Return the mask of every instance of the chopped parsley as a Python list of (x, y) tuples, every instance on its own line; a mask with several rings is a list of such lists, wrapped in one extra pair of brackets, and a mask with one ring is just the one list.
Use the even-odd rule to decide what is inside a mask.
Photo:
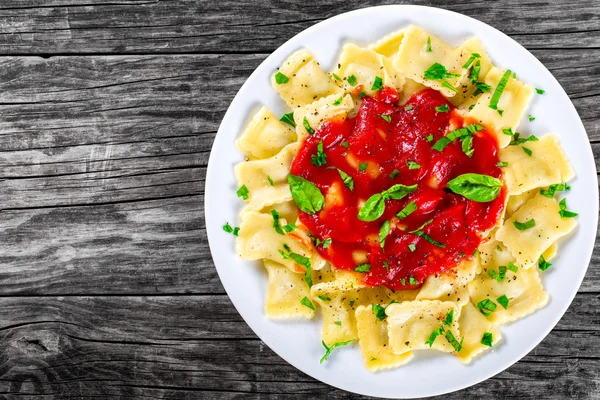
[(305, 296), (300, 302), (303, 305), (313, 310), (315, 310), (313, 303)]
[(333, 78), (338, 81), (342, 81), (342, 80), (337, 74), (333, 73), (332, 74)]
[(509, 270), (515, 273), (518, 271), (518, 267), (514, 264), (515, 263), (509, 262), (507, 267), (508, 269)]
[(443, 104), (439, 106), (437, 106), (435, 107), (435, 111), (438, 112), (444, 112), (444, 113), (449, 111), (449, 108), (447, 104)]
[(501, 116), (503, 115), (504, 110), (500, 109), (497, 109), (498, 114)]
[(573, 218), (579, 215), (577, 213), (567, 210), (566, 199), (566, 197), (559, 202), (560, 212), (559, 210), (559, 215), (563, 218)]
[(364, 172), (367, 168), (368, 166), (368, 162), (364, 162), (366, 163), (361, 163), (359, 164), (359, 168), (358, 168), (360, 172)]
[(442, 80), (442, 87), (445, 88), (446, 88), (457, 93), (458, 91), (458, 89), (451, 85), (448, 81), (444, 80), (443, 82)]
[(270, 176), (267, 176), (267, 179), (270, 185), (270, 186), (274, 186), (274, 182)]
[(533, 152), (532, 151), (532, 150), (524, 146), (522, 148), (525, 153), (529, 156), (531, 157)]
[(417, 229), (408, 233), (413, 233), (418, 236), (424, 239), (436, 247), (445, 248), (445, 244), (439, 242), (435, 240), (422, 231), (424, 227), (432, 222), (432, 220), (428, 220), (430, 221), (425, 222), (422, 226)]
[(505, 266), (500, 266), (498, 272), (492, 269), (487, 270), (489, 276), (499, 282), (501, 282), (505, 279), (507, 267)]
[(540, 189), (540, 194), (544, 196), (549, 198), (553, 198), (556, 192), (564, 191), (568, 191), (571, 189), (569, 185), (565, 183), (561, 183), (559, 184), (554, 184), (549, 186), (548, 189)]
[(443, 324), (450, 326), (453, 322), (454, 314), (454, 309), (451, 309), (446, 315), (445, 319), (443, 322)]
[(421, 169), (421, 165), (411, 160), (410, 159), (407, 163), (409, 170)]
[(490, 102), (489, 107), (496, 110), (501, 96), (511, 76), (511, 70), (507, 70), (502, 77), (494, 91), (491, 98)]
[(538, 94), (543, 95), (545, 92), (545, 90), (537, 88), (535, 88), (535, 89), (537, 93)]
[(424, 73), (424, 79), (433, 80), (442, 80), (446, 78), (453, 78), (460, 77), (460, 74), (453, 74), (449, 73), (445, 66), (441, 64), (436, 62), (429, 67)]
[(540, 270), (545, 271), (551, 267), (552, 265), (551, 263), (547, 262), (543, 256), (542, 254), (538, 260), (538, 266)]
[(425, 138), (428, 143), (429, 143), (433, 142), (434, 138), (434, 135), (432, 134), (430, 134), (425, 137), (427, 138)]
[(515, 135), (514, 132), (513, 132), (511, 127), (504, 129), (502, 129), (503, 134), (510, 136), (514, 136)]
[(407, 246), (411, 252), (412, 252), (416, 251), (416, 247), (415, 244), (411, 243), (409, 244), (407, 245), (409, 246)]
[(407, 111), (409, 111), (413, 109), (414, 107), (412, 105), (409, 105), (405, 106), (404, 110)]
[(465, 63), (462, 68), (466, 69), (470, 67), (471, 65), (476, 59), (481, 57), (482, 56), (478, 53), (472, 53), (469, 58)]
[(275, 74), (275, 79), (277, 84), (284, 84), (288, 82), (289, 80), (289, 78), (284, 74), (280, 72), (277, 72), (276, 76)]
[[(476, 124), (471, 124), (466, 127), (457, 129), (452, 131), (445, 136), (436, 141), (432, 148), (438, 151), (443, 151), (446, 146), (456, 139), (461, 139), (470, 136), (479, 131), (484, 129), (484, 127), (480, 125)], [(469, 151), (470, 146), (467, 142), (467, 151)], [(463, 146), (463, 151), (465, 150), (465, 146)]]
[(479, 78), (481, 67), (480, 60), (477, 60), (474, 64), (470, 71), (469, 78), (470, 82), (474, 84), (476, 83)]
[(318, 295), (319, 296), (317, 297), (323, 301), (331, 301), (331, 298), (327, 297), (328, 296)]
[(497, 306), (493, 301), (488, 299), (485, 299), (477, 303), (477, 307), (481, 313), (485, 316), (489, 316), (490, 314), (496, 310)]
[(379, 90), (383, 88), (383, 82), (381, 77), (377, 76), (376, 76), (372, 85), (371, 90), (375, 91)]
[(499, 167), (506, 167), (510, 164), (507, 162), (498, 162), (496, 165)]
[(357, 78), (352, 74), (347, 78), (347, 82), (352, 86), (356, 86), (357, 82)]
[(391, 116), (383, 114), (379, 114), (380, 117), (388, 123), (391, 123), (391, 118), (392, 120)]
[(521, 230), (526, 230), (531, 228), (535, 226), (535, 220), (533, 219), (531, 219), (527, 221), (522, 223), (517, 221), (514, 221), (513, 224), (515, 227), (517, 229), (523, 231)]
[(359, 265), (353, 269), (355, 270), (353, 271), (360, 272), (365, 272), (365, 273), (370, 271), (371, 267), (371, 265), (367, 263)]
[(314, 238), (313, 242), (315, 246), (323, 245), (322, 246), (322, 248), (325, 249), (331, 244), (332, 240), (331, 238), (327, 238), (324, 240), (322, 240), (318, 238)]
[(308, 120), (305, 116), (303, 120), (303, 125), (305, 129), (308, 133), (312, 135), (314, 132), (314, 130), (310, 125)]
[(528, 118), (530, 122), (533, 122), (535, 120), (535, 116), (534, 118), (530, 113), (528, 117)]
[(519, 134), (518, 132), (514, 134), (514, 138), (513, 139), (510, 143), (510, 145), (517, 145), (528, 142), (534, 141), (538, 141), (539, 139), (534, 135), (530, 135), (529, 137), (523, 138), (520, 137), (520, 132)]
[(321, 365), (325, 360), (327, 360), (329, 356), (334, 349), (338, 347), (347, 345), (354, 341), (354, 339), (353, 339), (346, 341), (342, 342), (338, 342), (333, 344), (329, 347), (326, 345), (324, 341), (322, 341), (322, 344), (326, 350), (326, 353), (320, 360)]
[(412, 285), (417, 285), (420, 283), (411, 275), (409, 278), (409, 284)]
[(428, 340), (424, 343), (432, 348), (432, 346), (438, 336), (443, 334), (444, 332), (444, 328), (440, 326), (440, 327), (433, 331), (430, 336)]
[(445, 336), (448, 341), (453, 347), (456, 352), (460, 352), (462, 349), (462, 345), (464, 340), (464, 336), (459, 343), (450, 330), (447, 330)]
[(295, 128), (296, 126), (296, 124), (294, 120), (294, 113), (292, 112), (284, 114), (283, 115), (279, 120)]
[(288, 233), (293, 231), (298, 227), (292, 222), (289, 223), (283, 226), (283, 229)]
[(476, 89), (473, 93), (473, 96), (476, 96), (480, 94), (480, 93), (487, 92), (491, 91), (491, 86), (485, 83), (481, 82), (477, 82), (476, 84), (475, 82)]
[(342, 324), (342, 322), (340, 321), (336, 321), (333, 323), (339, 326), (343, 325)]
[(417, 210), (417, 206), (415, 202), (413, 201), (412, 201), (406, 205), (401, 211), (399, 211), (396, 215), (399, 219), (403, 219), (407, 217), (415, 211)]
[(248, 200), (249, 196), (249, 191), (245, 184), (244, 184), (236, 191), (236, 195), (244, 200)]
[(325, 165), (327, 161), (327, 157), (323, 150), (323, 142), (324, 141), (320, 140), (317, 146), (317, 152), (315, 156), (315, 154), (311, 155), (311, 163), (316, 166), (321, 166)]
[(278, 211), (274, 209), (271, 212), (273, 219), (273, 227), (277, 233), (281, 235), (285, 235), (285, 233), (280, 223), (280, 215)]
[(486, 332), (482, 335), (481, 344), (490, 347), (492, 347), (493, 343), (493, 337), (492, 333)]
[(346, 148), (349, 148), (349, 142), (347, 141), (345, 141), (341, 143), (341, 147), (342, 146)]
[(509, 300), (507, 296), (505, 295), (503, 295), (499, 297), (495, 300), (505, 309), (507, 309), (509, 305)]
[(426, 52), (432, 52), (431, 42), (431, 38), (429, 35), (427, 39)]
[[(295, 262), (305, 267), (305, 280), (309, 288), (312, 287), (313, 282), (312, 281), (311, 266), (310, 259), (299, 254), (291, 252), (291, 248), (286, 244), (282, 245), (286, 251), (278, 250), (281, 255), (282, 255), (283, 259), (291, 259)], [(284, 252), (287, 251), (288, 253)]]
[(390, 179), (394, 179), (400, 172), (400, 171), (396, 169), (389, 175)]
[[(372, 310), (375, 314), (376, 318), (381, 321), (385, 320), (387, 316), (385, 312), (385, 311), (387, 307), (384, 307), (378, 304), (373, 304), (372, 306)], [(398, 302), (396, 300), (391, 300), (390, 305)]]
[(354, 187), (354, 182), (352, 177), (343, 171), (339, 169), (337, 169), (338, 172), (345, 186), (352, 191), (353, 191)]
[(387, 220), (382, 223), (382, 224), (380, 228), (379, 235), (379, 240), (380, 246), (383, 250), (385, 244), (385, 240), (390, 233), (391, 231), (390, 222), (391, 221)]
[(238, 227), (233, 228), (229, 223), (227, 223), (223, 226), (223, 230), (228, 233), (232, 233), (234, 236), (238, 236), (240, 228)]
[(340, 105), (343, 99), (343, 97), (340, 97), (331, 104), (336, 106), (339, 105)]

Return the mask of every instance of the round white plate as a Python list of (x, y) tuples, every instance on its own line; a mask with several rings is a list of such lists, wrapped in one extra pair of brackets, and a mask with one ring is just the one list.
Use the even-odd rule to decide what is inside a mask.
[[(362, 9), (340, 15), (317, 24), (295, 36), (270, 55), (251, 75), (235, 97), (222, 122), (213, 146), (207, 172), (205, 201), (206, 225), (211, 252), (222, 283), (236, 308), (255, 333), (277, 354), (303, 372), (330, 385), (352, 392), (379, 397), (410, 398), (437, 395), (465, 388), (496, 375), (526, 355), (550, 332), (569, 306), (585, 275), (595, 241), (598, 213), (598, 190), (595, 165), (590, 145), (582, 123), (568, 96), (553, 76), (535, 57), (519, 44), (499, 31), (470, 17), (440, 9), (416, 6), (395, 5)], [(450, 44), (458, 45), (465, 39), (474, 36), (481, 38), (495, 65), (515, 71), (520, 79), (547, 92), (534, 97), (530, 112), (537, 119), (531, 124), (525, 116), (519, 129), (522, 133), (540, 135), (552, 132), (560, 137), (561, 143), (578, 176), (571, 184), (572, 190), (567, 193), (569, 209), (579, 213), (577, 231), (560, 245), (559, 254), (550, 270), (543, 274), (543, 283), (551, 298), (547, 306), (524, 319), (500, 328), (504, 338), (493, 350), (477, 358), (471, 365), (464, 366), (454, 356), (422, 351), (412, 362), (398, 369), (373, 373), (366, 369), (357, 345), (336, 349), (328, 361), (320, 366), (319, 359), (324, 353), (320, 337), (321, 321), (273, 321), (266, 318), (263, 311), (267, 282), (266, 275), (259, 264), (238, 259), (234, 250), (234, 237), (221, 230), (226, 221), (238, 226), (238, 213), (243, 203), (234, 195), (237, 188), (232, 167), (243, 159), (233, 145), (254, 111), (264, 104), (278, 116), (288, 111), (270, 85), (270, 76), (288, 55), (301, 48), (306, 48), (313, 52), (325, 70), (330, 71), (344, 43), (348, 40), (363, 46), (409, 24), (416, 24)]]

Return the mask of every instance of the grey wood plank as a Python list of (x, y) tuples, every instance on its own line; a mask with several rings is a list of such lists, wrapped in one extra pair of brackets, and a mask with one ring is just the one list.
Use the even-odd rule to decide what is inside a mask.
[[(232, 52), (255, 53), (272, 51), (289, 38), (317, 22), (344, 12), (369, 6), (396, 3), (391, 1), (361, 0), (334, 0), (327, 2), (299, 2), (290, 0), (261, 2), (249, 1), (198, 1), (194, 0), (162, 1), (153, 0), (109, 1), (9, 0), (0, 4), (0, 53), (8, 54), (105, 53)], [(600, 48), (599, 24), (600, 3), (576, 0), (570, 2), (513, 0), (498, 2), (452, 0), (445, 2), (426, 0), (417, 0), (410, 3), (441, 7), (477, 18), (507, 33), (529, 48)]]
[[(252, 334), (225, 296), (145, 297), (25, 297), (0, 299), (0, 394), (35, 394), (55, 398), (99, 396), (105, 398), (200, 398), (219, 395), (227, 398), (276, 395), (286, 398), (326, 397), (341, 398), (360, 398), (316, 381), (302, 373), (281, 359)], [(596, 377), (600, 356), (600, 349), (595, 344), (599, 335), (600, 303), (597, 294), (580, 294), (556, 329), (530, 354), (514, 366), (485, 382), (460, 392), (439, 397), (440, 399), (521, 398), (539, 394), (545, 399), (594, 398), (600, 388)], [(334, 353), (329, 362), (336, 362)], [(315, 359), (315, 368), (322, 368)]]

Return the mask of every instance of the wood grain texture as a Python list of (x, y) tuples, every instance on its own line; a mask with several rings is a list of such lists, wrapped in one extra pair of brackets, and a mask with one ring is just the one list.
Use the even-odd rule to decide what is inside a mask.
[[(222, 116), (241, 84), (268, 54), (292, 36), (319, 21), (349, 10), (392, 2), (333, 0), (329, 2), (166, 0), (7, 0), (0, 2), (0, 170), (0, 398), (87, 398), (194, 399), (203, 398), (361, 398), (315, 381), (278, 357), (254, 335), (232, 306), (216, 274), (208, 248), (203, 214), (204, 182), (210, 148)], [(445, 2), (417, 1), (412, 4), (435, 5), (470, 15), (503, 30), (533, 52), (555, 75), (575, 104), (590, 138), (598, 168), (600, 157), (600, 64), (600, 3), (585, 1), (450, 1)], [(600, 332), (600, 245), (597, 241), (589, 270), (578, 295), (558, 326), (533, 352), (503, 373), (483, 383), (440, 399), (563, 398), (600, 399), (600, 351), (596, 345)]]

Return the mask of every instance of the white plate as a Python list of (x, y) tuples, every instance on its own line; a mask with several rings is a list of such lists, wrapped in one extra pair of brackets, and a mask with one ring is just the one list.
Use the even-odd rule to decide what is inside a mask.
[[(596, 233), (598, 213), (598, 190), (595, 165), (590, 145), (582, 123), (568, 96), (550, 72), (528, 51), (503, 33), (481, 22), (463, 15), (436, 8), (394, 5), (362, 9), (337, 16), (317, 24), (292, 38), (273, 53), (251, 75), (235, 97), (222, 122), (213, 145), (207, 172), (205, 201), (206, 225), (211, 252), (222, 283), (239, 313), (258, 336), (281, 357), (308, 375), (333, 386), (360, 394), (383, 397), (408, 398), (438, 395), (462, 389), (494, 376), (525, 356), (550, 332), (569, 306), (579, 287), (589, 264)], [(457, 45), (464, 39), (475, 35), (482, 40), (495, 65), (515, 71), (520, 79), (547, 92), (543, 95), (535, 95), (530, 112), (537, 119), (531, 124), (525, 117), (518, 131), (539, 135), (551, 132), (556, 133), (577, 174), (567, 195), (569, 208), (579, 213), (579, 226), (574, 234), (561, 244), (558, 257), (549, 271), (543, 274), (543, 283), (551, 298), (549, 305), (522, 320), (501, 328), (504, 339), (494, 350), (476, 359), (471, 365), (464, 366), (454, 356), (437, 353), (422, 352), (412, 362), (398, 369), (374, 373), (367, 371), (358, 347), (338, 348), (322, 366), (318, 362), (324, 352), (320, 338), (321, 321), (271, 321), (264, 316), (263, 309), (267, 280), (260, 264), (239, 260), (234, 251), (234, 237), (221, 229), (224, 223), (238, 224), (238, 213), (243, 204), (235, 196), (236, 186), (232, 167), (243, 159), (234, 146), (234, 141), (259, 105), (264, 104), (277, 115), (287, 112), (277, 94), (271, 88), (269, 78), (282, 61), (294, 51), (304, 47), (312, 51), (326, 71), (331, 70), (344, 42), (351, 41), (364, 46), (410, 23), (418, 25), (450, 44)]]

